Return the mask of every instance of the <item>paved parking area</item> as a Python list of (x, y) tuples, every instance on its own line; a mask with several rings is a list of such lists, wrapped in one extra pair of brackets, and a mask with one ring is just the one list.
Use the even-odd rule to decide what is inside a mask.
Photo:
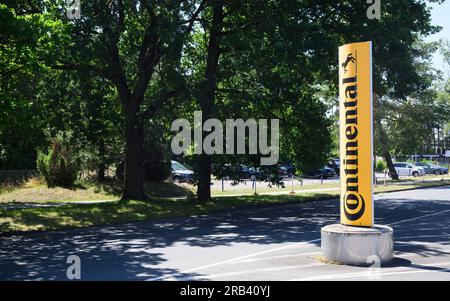
[(326, 264), (320, 260), (320, 227), (338, 221), (338, 200), (277, 206), (187, 218), (181, 218), (114, 226), (43, 233), (0, 236), (0, 279), (18, 280), (23, 279), (65, 279), (67, 266), (66, 259), (69, 255), (78, 255), (81, 260), (82, 279), (87, 280), (450, 280), (450, 187), (439, 187), (376, 195), (375, 214), (377, 223), (391, 225), (395, 232), (395, 262), (379, 269)]

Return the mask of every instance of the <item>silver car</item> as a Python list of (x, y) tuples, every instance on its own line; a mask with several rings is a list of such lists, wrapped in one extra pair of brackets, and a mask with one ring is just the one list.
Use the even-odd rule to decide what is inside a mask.
[(414, 177), (421, 176), (425, 175), (425, 171), (422, 167), (416, 166), (416, 165), (412, 163), (402, 162), (397, 162), (393, 164), (398, 175), (399, 176), (412, 176)]

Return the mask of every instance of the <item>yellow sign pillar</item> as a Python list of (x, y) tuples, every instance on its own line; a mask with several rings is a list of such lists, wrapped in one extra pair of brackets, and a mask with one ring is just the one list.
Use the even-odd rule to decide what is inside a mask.
[(369, 227), (374, 226), (373, 193), (373, 137), (372, 86), (372, 42), (363, 42), (344, 45), (339, 48), (339, 86), (340, 108), (340, 148), (341, 202), (341, 210), (340, 214), (341, 224), (352, 226)]

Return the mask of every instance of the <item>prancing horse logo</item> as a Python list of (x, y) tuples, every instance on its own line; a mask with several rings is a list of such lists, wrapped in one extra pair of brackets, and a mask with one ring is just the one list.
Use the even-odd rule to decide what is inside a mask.
[(342, 66), (344, 69), (344, 73), (347, 72), (347, 67), (350, 62), (355, 63), (356, 59), (352, 56), (352, 53), (349, 53), (345, 61), (342, 65)]

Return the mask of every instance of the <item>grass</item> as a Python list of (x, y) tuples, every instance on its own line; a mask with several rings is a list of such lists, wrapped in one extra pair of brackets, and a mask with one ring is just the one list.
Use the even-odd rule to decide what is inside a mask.
[[(114, 187), (110, 184), (103, 186), (82, 186), (74, 188), (75, 192), (80, 190), (85, 192), (72, 196), (70, 191), (53, 188), (49, 190), (38, 183), (33, 183), (17, 188), (4, 188), (0, 193), (3, 203), (12, 195), (33, 197), (33, 191), (44, 191), (50, 193), (50, 196), (35, 197), (37, 203), (52, 201), (44, 199), (54, 199), (58, 193), (67, 193), (62, 200), (80, 200), (81, 196), (95, 195), (97, 200), (107, 196), (111, 198), (111, 202), (92, 204), (71, 204), (46, 208), (0, 209), (0, 232), (11, 232), (51, 230), (123, 223), (173, 217), (180, 217), (206, 214), (223, 210), (229, 210), (251, 206), (264, 206), (278, 204), (297, 203), (307, 201), (317, 201), (332, 198), (338, 198), (339, 190), (332, 190), (308, 192), (314, 185), (305, 185), (293, 195), (287, 194), (291, 190), (287, 187), (284, 195), (253, 195), (219, 196), (214, 197), (212, 201), (207, 203), (201, 203), (195, 202), (190, 199), (170, 198), (164, 198), (168, 196), (180, 196), (192, 193), (189, 188), (168, 183), (152, 184), (146, 184), (146, 190), (153, 199), (149, 201), (135, 201), (121, 202), (117, 201), (117, 191), (121, 187)], [(450, 179), (441, 180), (441, 176), (428, 179), (401, 181), (395, 184), (381, 185), (375, 187), (375, 193), (413, 189), (441, 185), (450, 185)], [(333, 184), (315, 185), (323, 188), (331, 188)]]
[[(102, 183), (98, 183), (89, 181), (80, 181), (70, 188), (55, 187), (49, 188), (40, 179), (31, 179), (20, 185), (5, 185), (0, 187), (0, 204), (5, 203), (44, 203), (81, 201), (106, 200), (114, 201), (120, 198), (122, 190), (122, 184), (116, 181), (111, 181)], [(193, 193), (191, 188), (186, 185), (176, 185), (172, 183), (155, 183), (152, 182), (144, 184), (147, 195), (154, 198), (169, 197), (179, 197), (188, 195)]]
[(303, 194), (305, 195), (260, 196), (220, 197), (206, 203), (198, 203), (185, 199), (158, 199), (150, 201), (136, 201), (120, 202), (116, 201), (107, 203), (83, 205), (72, 204), (56, 207), (16, 209), (10, 210), (0, 209), (0, 231), (4, 232), (50, 230), (99, 225), (104, 225), (140, 221), (163, 218), (198, 215), (205, 214), (226, 209), (240, 208), (250, 206), (282, 204), (305, 201), (318, 200), (324, 199), (331, 196), (325, 194)]
[[(299, 192), (305, 190), (327, 189), (334, 188), (339, 188), (339, 184), (335, 183), (314, 184), (310, 185), (311, 184), (305, 185), (294, 185), (294, 187), (291, 186), (290, 181), (285, 181), (285, 188), (278, 187), (274, 186), (272, 188), (268, 187), (257, 187), (257, 194), (276, 193), (288, 193), (292, 191), (292, 188), (295, 192)], [(217, 190), (213, 190), (212, 193), (213, 196), (220, 196), (243, 195), (250, 195), (254, 194), (254, 189), (251, 188), (251, 184), (247, 184), (244, 188), (229, 190), (225, 191)]]

